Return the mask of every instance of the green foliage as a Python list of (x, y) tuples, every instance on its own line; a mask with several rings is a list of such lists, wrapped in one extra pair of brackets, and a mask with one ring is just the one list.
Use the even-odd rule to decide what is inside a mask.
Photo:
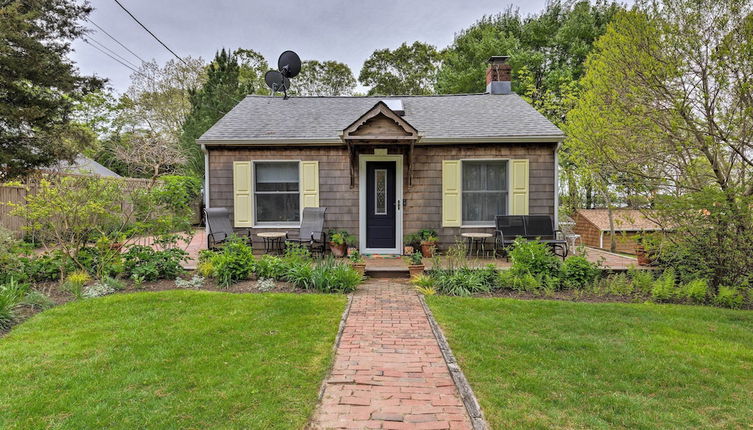
[(519, 273), (514, 270), (511, 269), (507, 270), (500, 270), (498, 277), (498, 285), (503, 289), (509, 289), (520, 292), (532, 292), (534, 293), (540, 290), (542, 286), (542, 282), (538, 279), (528, 272)]
[(683, 297), (697, 303), (704, 303), (708, 299), (709, 293), (709, 289), (707, 280), (703, 279), (696, 279), (689, 282), (682, 286), (679, 293)]
[(426, 274), (420, 274), (410, 280), (411, 284), (415, 285), (417, 287), (423, 287), (425, 288), (434, 287), (435, 283), (436, 283), (435, 279), (431, 276)]
[(60, 160), (72, 160), (79, 152), (93, 143), (93, 133), (70, 121), (75, 102), (89, 92), (103, 86), (99, 78), (81, 76), (69, 57), (71, 50), (71, 42), (85, 34), (83, 22), (92, 9), (90, 4), (69, 0), (28, 1), (12, 0), (1, 3), (0, 10), (3, 24), (0, 28), (0, 37), (3, 41), (0, 68), (3, 72), (0, 80), (0, 180), (4, 181), (29, 174), (33, 170), (56, 163)]
[(605, 278), (603, 289), (609, 294), (620, 296), (630, 296), (635, 292), (635, 287), (627, 275), (623, 273), (618, 273)]
[(54, 303), (48, 296), (41, 292), (36, 290), (30, 290), (23, 299), (20, 304), (24, 306), (27, 306), (32, 309), (45, 310), (53, 307)]
[(313, 286), (314, 268), (311, 263), (302, 263), (298, 264), (289, 265), (284, 275), (284, 279), (292, 284), (296, 287), (302, 289), (311, 289)]
[(417, 251), (415, 252), (409, 256), (410, 264), (415, 266), (422, 265), (423, 263), (423, 257), (421, 253), (422, 252)]
[(560, 275), (563, 287), (567, 289), (583, 289), (593, 284), (600, 274), (600, 270), (597, 265), (588, 261), (585, 257), (579, 256), (571, 256), (564, 261), (560, 268)]
[(63, 290), (68, 292), (73, 295), (77, 299), (81, 299), (83, 296), (83, 289), (86, 284), (91, 281), (91, 276), (87, 272), (83, 271), (77, 271), (72, 273), (67, 276), (65, 281), (62, 286)]
[[(212, 255), (208, 261), (201, 264), (211, 264), (211, 274), (217, 278), (218, 285), (222, 287), (226, 288), (237, 282), (248, 279), (256, 267), (257, 269), (264, 259), (271, 256), (265, 255), (255, 264), (255, 260), (252, 249), (243, 238), (233, 235), (231, 235), (220, 250)], [(203, 271), (209, 271), (205, 266)]]
[(381, 49), (375, 50), (362, 66), (359, 78), (360, 84), (370, 87), (368, 95), (422, 95), (434, 93), (434, 87), (441, 55), (434, 46), (417, 41), (410, 45), (404, 43), (393, 50), (387, 49)]
[(267, 254), (263, 255), (257, 260), (253, 270), (255, 274), (259, 278), (266, 278), (278, 280), (282, 279), (285, 273), (285, 270), (287, 266), (281, 257), (280, 257)]
[(456, 296), (467, 296), (478, 293), (489, 292), (496, 286), (497, 278), (497, 274), (496, 269), (492, 268), (477, 269), (464, 267), (453, 269), (434, 269), (430, 272), (430, 276), (434, 279), (436, 290), (442, 294)]
[(28, 286), (22, 284), (11, 278), (9, 281), (3, 284), (0, 284), (0, 330), (6, 330), (13, 324), (17, 316), (16, 313), (16, 308), (22, 301), (26, 295), (28, 290)]
[(123, 254), (124, 274), (138, 283), (146, 281), (153, 281), (161, 279), (173, 279), (185, 272), (181, 264), (189, 255), (181, 249), (174, 248), (162, 250), (155, 250), (150, 247), (139, 245), (133, 245)]
[(308, 60), (302, 62), (301, 70), (299, 74), (293, 82), (291, 92), (300, 96), (343, 96), (352, 95), (356, 85), (356, 80), (350, 68), (347, 64), (334, 61), (328, 61)]
[(355, 291), (356, 287), (362, 282), (362, 276), (347, 263), (335, 260), (334, 258), (328, 257), (316, 263), (311, 274), (310, 288), (323, 293), (349, 293)]
[(669, 301), (677, 295), (676, 286), (676, 277), (673, 269), (667, 269), (658, 279), (654, 281), (651, 293), (652, 298), (656, 301), (661, 302), (665, 302)]
[(628, 269), (628, 274), (633, 284), (635, 290), (640, 292), (644, 294), (649, 294), (653, 288), (654, 278), (653, 272), (649, 270), (644, 270), (633, 267)]
[(543, 276), (545, 275), (555, 277), (559, 274), (560, 266), (560, 260), (551, 250), (548, 245), (535, 241), (529, 241), (522, 238), (517, 238), (508, 252), (512, 263), (512, 270), (518, 273), (528, 272), (536, 276)]
[(356, 243), (356, 237), (348, 232), (344, 230), (330, 230), (328, 234), (329, 238), (329, 241), (337, 245), (352, 245)]
[(720, 286), (717, 294), (714, 299), (714, 303), (718, 306), (734, 309), (737, 309), (743, 306), (744, 301), (744, 297), (737, 288), (725, 286)]
[(357, 249), (355, 249), (350, 253), (349, 258), (352, 263), (354, 263), (359, 264), (364, 262), (364, 258), (363, 257)]

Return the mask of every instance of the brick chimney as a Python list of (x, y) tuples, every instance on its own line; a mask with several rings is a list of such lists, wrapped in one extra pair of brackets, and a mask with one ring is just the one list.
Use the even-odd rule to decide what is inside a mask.
[(512, 92), (511, 85), (511, 67), (507, 62), (510, 56), (492, 56), (489, 60), (489, 66), (486, 73), (486, 93), (493, 94), (509, 94)]

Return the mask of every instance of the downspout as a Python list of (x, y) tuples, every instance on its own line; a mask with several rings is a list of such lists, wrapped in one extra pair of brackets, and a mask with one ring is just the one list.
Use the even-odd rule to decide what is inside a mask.
[(604, 231), (602, 230), (600, 230), (599, 247), (600, 249), (604, 249), (603, 242)]
[[(201, 150), (204, 154), (204, 205), (205, 209), (209, 207), (209, 153), (205, 145), (201, 143)], [(205, 230), (208, 235), (209, 233), (209, 227), (205, 221)]]
[(554, 153), (554, 228), (559, 230), (559, 150), (563, 142), (559, 141), (556, 145)]

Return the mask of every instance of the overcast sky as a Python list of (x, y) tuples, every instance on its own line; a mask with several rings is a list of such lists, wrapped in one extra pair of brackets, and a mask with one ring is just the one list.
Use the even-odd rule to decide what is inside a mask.
[[(263, 54), (274, 68), (281, 52), (288, 49), (296, 51), (302, 59), (335, 60), (348, 64), (357, 78), (361, 65), (375, 49), (396, 47), (403, 42), (424, 41), (442, 48), (451, 43), (455, 34), (485, 15), (499, 13), (512, 4), (524, 15), (542, 10), (546, 0), (520, 1), (478, 0), (453, 1), (445, 0), (393, 0), (367, 1), (323, 0), (311, 1), (299, 0), (277, 1), (230, 0), (120, 0), (135, 16), (180, 56), (201, 57), (208, 61), (222, 47), (233, 49), (240, 47), (253, 49)], [(173, 56), (153, 39), (112, 0), (90, 0), (95, 9), (89, 18), (145, 60), (155, 59), (161, 64)], [(129, 84), (132, 71), (81, 41), (75, 41), (72, 57), (84, 74), (95, 74), (109, 79), (111, 86), (119, 91), (125, 90)], [(138, 60), (100, 31), (89, 35), (138, 65)]]

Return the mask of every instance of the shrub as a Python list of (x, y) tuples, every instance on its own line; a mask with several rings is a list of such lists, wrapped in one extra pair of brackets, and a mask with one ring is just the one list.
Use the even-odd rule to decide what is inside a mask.
[(585, 258), (581, 256), (573, 256), (566, 259), (562, 264), (560, 269), (561, 285), (567, 289), (582, 289), (592, 284), (597, 279), (600, 274), (600, 270), (596, 264), (590, 262)]
[(642, 293), (647, 294), (651, 292), (653, 288), (654, 278), (652, 270), (647, 270), (639, 269), (631, 266), (628, 270), (628, 274), (631, 279), (634, 289)]
[(288, 268), (284, 276), (285, 280), (289, 282), (298, 288), (304, 289), (308, 289), (312, 287), (312, 280), (314, 269), (311, 263), (301, 263), (303, 264), (292, 265)]
[(90, 281), (91, 279), (90, 275), (84, 271), (76, 271), (67, 276), (65, 281), (63, 284), (63, 290), (68, 292), (72, 294), (77, 299), (83, 298), (83, 289), (86, 283)]
[(608, 276), (604, 281), (603, 286), (604, 291), (610, 294), (620, 296), (631, 296), (634, 292), (634, 286), (626, 274), (622, 273), (619, 273)]
[(285, 274), (286, 264), (281, 257), (274, 256), (266, 254), (257, 260), (254, 268), (254, 272), (258, 278), (282, 279)]
[(204, 285), (205, 279), (204, 277), (198, 275), (194, 275), (191, 279), (188, 280), (180, 278), (176, 278), (175, 282), (176, 288), (191, 289), (200, 289)]
[(714, 299), (714, 303), (718, 306), (734, 309), (742, 307), (744, 300), (743, 296), (736, 288), (732, 287), (724, 286), (720, 286), (717, 294)]
[(252, 248), (246, 244), (245, 240), (236, 236), (232, 235), (227, 240), (225, 244), (220, 251), (211, 256), (212, 273), (216, 277), (219, 286), (226, 288), (235, 283), (249, 278), (255, 267), (255, 261)]
[(546, 244), (535, 241), (528, 241), (522, 238), (517, 238), (509, 251), (510, 258), (512, 261), (512, 269), (519, 273), (528, 272), (537, 277), (545, 275), (553, 276), (557, 276), (560, 268), (560, 260), (551, 250)]
[(25, 296), (29, 287), (12, 279), (10, 281), (0, 286), (0, 329), (8, 329), (12, 325), (16, 318), (16, 308)]
[(696, 303), (703, 303), (707, 300), (709, 291), (708, 286), (707, 280), (703, 279), (696, 279), (687, 283), (681, 287), (680, 291), (680, 295), (685, 298), (690, 300)]
[(155, 250), (150, 247), (138, 245), (133, 245), (123, 255), (124, 273), (138, 283), (145, 281), (152, 281), (160, 279), (173, 279), (184, 273), (181, 263), (186, 260), (188, 254), (184, 251), (180, 249), (174, 248), (162, 250)]
[(676, 295), (675, 286), (676, 283), (674, 270), (670, 269), (664, 270), (664, 272), (658, 279), (654, 281), (651, 292), (651, 295), (654, 300), (660, 302), (665, 302), (671, 300)]
[(429, 275), (425, 274), (421, 274), (409, 280), (414, 286), (419, 287), (425, 288), (430, 287), (434, 287), (435, 283), (434, 278)]
[(448, 269), (432, 270), (430, 274), (435, 280), (436, 290), (443, 294), (455, 296), (467, 296), (476, 293), (491, 291), (496, 285), (496, 270), (492, 276), (489, 271), (463, 267), (455, 269)]
[(357, 286), (362, 280), (362, 276), (347, 263), (336, 261), (330, 257), (320, 261), (315, 265), (311, 274), (311, 283), (310, 288), (326, 293), (349, 293), (355, 290)]

